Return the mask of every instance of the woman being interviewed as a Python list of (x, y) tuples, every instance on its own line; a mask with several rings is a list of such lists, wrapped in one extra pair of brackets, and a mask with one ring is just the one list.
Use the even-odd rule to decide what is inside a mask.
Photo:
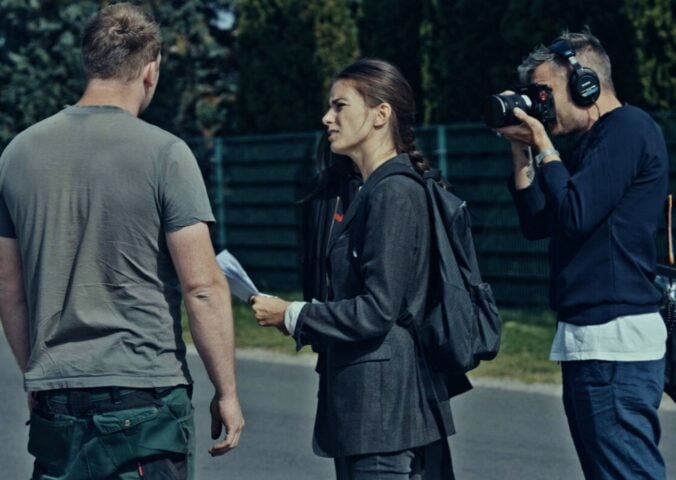
[[(404, 175), (386, 175), (389, 164), (402, 163), (421, 172), (429, 167), (415, 147), (413, 126), (415, 107), (411, 88), (397, 69), (385, 61), (364, 58), (348, 66), (336, 76), (330, 92), (330, 108), (321, 121), (326, 125), (331, 152), (349, 157), (360, 172), (364, 185), (351, 202), (344, 216), (337, 216), (326, 249), (326, 262), (328, 298), (321, 302), (288, 302), (276, 297), (253, 297), (252, 302), (259, 325), (274, 326), (293, 335), (299, 347), (311, 343), (319, 352), (318, 370), (320, 381), (314, 437), (315, 453), (335, 458), (337, 479), (366, 479), (453, 478), (445, 432), (453, 432), (448, 395), (443, 378), (424, 371), (412, 335), (402, 324), (409, 321), (422, 322), (430, 272), (430, 227), (425, 191), (415, 180)], [(430, 379), (440, 403), (428, 401)], [(442, 430), (437, 419), (445, 424)]]

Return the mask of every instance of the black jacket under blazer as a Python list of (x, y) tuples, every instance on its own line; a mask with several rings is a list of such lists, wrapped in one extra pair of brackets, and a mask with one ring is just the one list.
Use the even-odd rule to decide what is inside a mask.
[[(333, 457), (402, 450), (434, 442), (442, 437), (431, 409), (414, 343), (409, 331), (400, 324), (408, 311), (416, 322), (420, 322), (424, 311), (429, 278), (430, 228), (425, 192), (420, 185), (408, 177), (397, 175), (381, 180), (390, 162), (410, 163), (407, 155), (398, 155), (374, 171), (351, 203), (341, 222), (334, 226), (327, 251), (327, 265), (329, 298), (326, 303), (306, 303), (299, 316), (294, 336), (300, 344), (312, 344), (319, 352), (318, 372), (320, 379), (314, 443), (316, 454)], [(443, 377), (434, 376), (434, 383), (447, 433), (453, 432), (448, 396)]]

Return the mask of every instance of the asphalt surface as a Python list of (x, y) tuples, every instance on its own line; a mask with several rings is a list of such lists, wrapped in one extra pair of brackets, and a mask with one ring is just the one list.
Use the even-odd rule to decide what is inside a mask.
[[(199, 479), (291, 480), (333, 479), (332, 461), (314, 456), (311, 450), (311, 436), (316, 398), (316, 375), (306, 359), (303, 363), (285, 361), (284, 357), (267, 356), (243, 351), (238, 362), (238, 386), (247, 424), (239, 447), (223, 457), (213, 459), (206, 453), (210, 443), (209, 432), (208, 403), (211, 397), (211, 387), (196, 355), (189, 356), (195, 382), (194, 402), (196, 410), (197, 436), (197, 469)], [(554, 386), (526, 387), (517, 383), (477, 381), (476, 389), (452, 401), (458, 434), (451, 439), (456, 475), (459, 480), (518, 479), (574, 480), (583, 478), (568, 434), (558, 389)], [(0, 430), (0, 478), (9, 480), (30, 478), (32, 460), (26, 451), (27, 437), (27, 414), (21, 380), (3, 335), (0, 344)], [(663, 435), (661, 450), (667, 463), (668, 478), (676, 479), (676, 409), (669, 404), (670, 409), (661, 410)]]

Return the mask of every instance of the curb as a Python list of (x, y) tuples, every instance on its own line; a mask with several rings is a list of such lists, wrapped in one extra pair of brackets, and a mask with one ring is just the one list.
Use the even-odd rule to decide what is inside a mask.
[[(470, 374), (470, 381), (475, 387), (531, 393), (557, 397), (562, 398), (562, 388), (561, 384), (541, 383), (527, 383), (516, 380), (474, 376)], [(316, 353), (306, 353), (295, 355), (273, 352), (264, 349), (248, 348), (236, 349), (236, 359), (268, 363), (275, 363), (311, 367), (315, 366), (317, 357)], [(660, 411), (676, 412), (676, 403), (665, 394), (660, 405)], [(188, 352), (197, 354), (195, 348), (191, 345)]]

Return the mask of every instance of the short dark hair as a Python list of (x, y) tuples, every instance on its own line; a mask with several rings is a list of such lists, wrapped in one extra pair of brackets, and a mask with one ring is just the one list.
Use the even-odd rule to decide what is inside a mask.
[[(576, 33), (563, 31), (558, 38), (566, 40), (576, 52), (576, 57), (582, 66), (590, 68), (595, 71), (599, 78), (601, 85), (614, 93), (611, 63), (610, 59), (599, 39), (592, 35), (590, 30), (586, 28), (582, 32)], [(559, 55), (552, 53), (546, 45), (539, 45), (534, 51), (529, 54), (517, 68), (520, 82), (529, 83), (535, 69), (543, 63), (552, 62), (567, 70), (569, 63)]]
[(128, 3), (118, 3), (107, 6), (90, 18), (83, 29), (81, 42), (84, 67), (87, 78), (114, 79), (129, 81), (139, 75), (146, 64), (156, 59), (161, 51), (161, 36), (159, 26), (150, 13), (139, 7)]

